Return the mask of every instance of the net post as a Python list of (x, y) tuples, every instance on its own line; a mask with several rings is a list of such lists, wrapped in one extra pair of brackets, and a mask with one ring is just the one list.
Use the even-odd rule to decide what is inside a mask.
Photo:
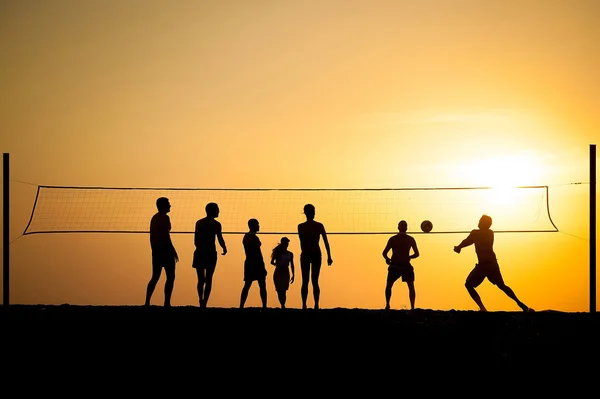
[(9, 154), (4, 152), (3, 157), (3, 306), (8, 308), (10, 299), (9, 284), (10, 286), (9, 273), (9, 258), (10, 260), (9, 253), (10, 246), (9, 237)]
[(596, 313), (596, 145), (591, 143), (590, 148), (590, 206), (589, 219), (590, 237), (590, 260), (590, 313)]

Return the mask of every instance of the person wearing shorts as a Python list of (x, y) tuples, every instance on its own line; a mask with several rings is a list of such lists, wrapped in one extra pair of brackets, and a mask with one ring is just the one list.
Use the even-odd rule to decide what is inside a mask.
[(460, 253), (463, 248), (474, 244), (478, 262), (468, 276), (465, 283), (465, 286), (471, 297), (479, 307), (480, 311), (487, 311), (476, 289), (486, 278), (494, 285), (504, 292), (508, 297), (514, 300), (523, 311), (534, 311), (519, 300), (512, 289), (506, 285), (502, 276), (493, 247), (494, 241), (494, 233), (491, 229), (492, 219), (490, 216), (484, 214), (480, 218), (477, 229), (472, 230), (468, 236), (458, 245), (453, 248), (456, 253)]
[(261, 248), (262, 244), (257, 234), (260, 229), (260, 225), (257, 219), (253, 218), (248, 221), (249, 230), (244, 236), (242, 241), (246, 258), (244, 262), (244, 285), (241, 292), (240, 301), (240, 309), (244, 308), (248, 295), (250, 289), (253, 282), (257, 281), (259, 288), (259, 292), (263, 309), (267, 309), (267, 297), (266, 280), (267, 272)]
[[(406, 220), (401, 220), (398, 224), (398, 234), (389, 238), (382, 254), (388, 266), (388, 273), (386, 282), (385, 295), (386, 304), (385, 309), (389, 311), (393, 285), (400, 278), (407, 284), (409, 295), (411, 310), (415, 309), (416, 292), (414, 285), (415, 277), (414, 268), (409, 261), (420, 256), (416, 241), (413, 237), (407, 234), (408, 226)], [(393, 252), (391, 258), (388, 256), (390, 249)]]
[(415, 281), (414, 267), (410, 263), (402, 264), (398, 264), (390, 263), (388, 270), (387, 280), (394, 284), (400, 277), (402, 282), (410, 283)]
[(286, 308), (287, 294), (290, 284), (294, 282), (295, 277), (294, 254), (288, 249), (290, 240), (286, 237), (282, 237), (279, 243), (272, 251), (270, 264), (276, 267), (273, 273), (273, 280), (280, 304), (282, 310)]
[(156, 205), (158, 212), (151, 218), (150, 227), (150, 242), (152, 253), (152, 273), (151, 278), (147, 285), (145, 302), (145, 306), (150, 306), (152, 296), (159, 280), (163, 269), (165, 270), (166, 278), (164, 289), (164, 307), (171, 307), (171, 298), (174, 286), (175, 274), (175, 265), (178, 260), (178, 256), (170, 237), (171, 224), (169, 214), (171, 207), (168, 197), (161, 197), (156, 200)]
[(213, 277), (217, 263), (217, 259), (216, 240), (222, 249), (222, 255), (226, 255), (227, 249), (222, 233), (222, 227), (220, 222), (215, 219), (219, 216), (220, 209), (216, 203), (208, 203), (205, 208), (206, 216), (196, 222), (195, 227), (194, 239), (195, 249), (193, 257), (192, 266), (196, 271), (198, 280), (197, 285), (199, 304), (201, 308), (206, 308), (211, 293)]
[(477, 287), (487, 278), (493, 285), (500, 286), (504, 285), (503, 277), (500, 270), (498, 262), (490, 260), (484, 263), (477, 263), (473, 269), (469, 274), (466, 280), (470, 286)]

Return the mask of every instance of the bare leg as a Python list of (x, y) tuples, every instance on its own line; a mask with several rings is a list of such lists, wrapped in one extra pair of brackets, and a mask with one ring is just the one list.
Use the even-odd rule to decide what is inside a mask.
[(312, 284), (313, 288), (314, 306), (314, 309), (319, 309), (320, 289), (319, 284), (320, 266), (314, 265), (313, 264), (311, 279)]
[(204, 295), (201, 301), (201, 306), (205, 308), (206, 307), (211, 293), (213, 277), (215, 269), (213, 268), (206, 268), (206, 273), (204, 285)]
[(197, 290), (200, 307), (203, 307), (203, 295), (205, 280), (204, 273), (204, 269), (198, 267), (196, 270), (198, 280), (197, 285)]
[(472, 298), (479, 307), (480, 311), (487, 312), (487, 310), (483, 304), (481, 299), (474, 286), (471, 284), (467, 282), (465, 285), (466, 288)]
[(259, 287), (259, 291), (262, 304), (262, 308), (265, 309), (267, 308), (267, 295), (266, 282), (264, 279), (258, 281)]
[(498, 287), (501, 290), (510, 298), (514, 300), (523, 311), (528, 311), (531, 309), (528, 307), (522, 302), (518, 299), (516, 295), (511, 288), (504, 284), (499, 284)]
[(243, 309), (248, 296), (249, 290), (252, 284), (252, 281), (246, 281), (244, 284), (244, 285), (241, 292), (240, 303), (240, 309)]
[(278, 299), (282, 309), (284, 309), (286, 304), (286, 291), (282, 290), (283, 291), (277, 291)]
[(385, 309), (388, 310), (390, 309), (390, 302), (392, 295), (392, 288), (395, 282), (387, 280), (385, 291), (385, 296), (386, 304)]
[(310, 274), (310, 264), (302, 264), (301, 267), (302, 282), (301, 289), (302, 309), (306, 309), (307, 307), (307, 302), (309, 286)]
[(145, 304), (145, 306), (150, 306), (150, 301), (156, 286), (160, 278), (162, 268), (154, 267), (153, 266), (153, 270), (151, 278), (147, 286)]
[(164, 288), (164, 307), (171, 307), (171, 298), (174, 286), (175, 276), (175, 267), (174, 265), (171, 267), (167, 267), (165, 270), (166, 276), (166, 280)]
[(415, 308), (416, 290), (415, 292), (414, 282), (411, 281), (407, 282), (407, 283), (409, 294), (409, 298), (410, 302), (411, 310), (414, 310)]

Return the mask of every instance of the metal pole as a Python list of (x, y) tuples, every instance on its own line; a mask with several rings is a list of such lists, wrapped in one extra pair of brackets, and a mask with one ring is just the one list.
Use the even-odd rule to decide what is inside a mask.
[(592, 144), (590, 147), (590, 313), (596, 313), (596, 145)]
[(9, 265), (9, 219), (9, 154), (4, 152), (3, 157), (3, 305), (8, 308), (10, 300), (9, 284), (10, 280)]

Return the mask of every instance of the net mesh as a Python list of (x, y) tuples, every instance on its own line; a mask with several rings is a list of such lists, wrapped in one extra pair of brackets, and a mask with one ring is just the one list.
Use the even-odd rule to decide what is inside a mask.
[(501, 190), (486, 187), (454, 188), (321, 189), (218, 189), (70, 187), (38, 186), (37, 195), (29, 222), (23, 234), (80, 232), (115, 233), (148, 233), (150, 219), (156, 211), (156, 198), (168, 197), (172, 206), (170, 214), (173, 233), (193, 233), (196, 220), (205, 216), (205, 204), (216, 201), (220, 209), (219, 219), (225, 234), (242, 234), (248, 231), (247, 222), (249, 218), (259, 219), (262, 234), (296, 234), (298, 224), (306, 220), (302, 212), (304, 204), (311, 203), (316, 209), (315, 219), (325, 224), (328, 234), (396, 234), (398, 221), (407, 220), (410, 234), (422, 234), (420, 227), (422, 220), (429, 220), (434, 224), (431, 233), (464, 233), (474, 228), (482, 213), (493, 217), (493, 229), (497, 232), (547, 232), (558, 231), (550, 216), (547, 186), (527, 186)]

